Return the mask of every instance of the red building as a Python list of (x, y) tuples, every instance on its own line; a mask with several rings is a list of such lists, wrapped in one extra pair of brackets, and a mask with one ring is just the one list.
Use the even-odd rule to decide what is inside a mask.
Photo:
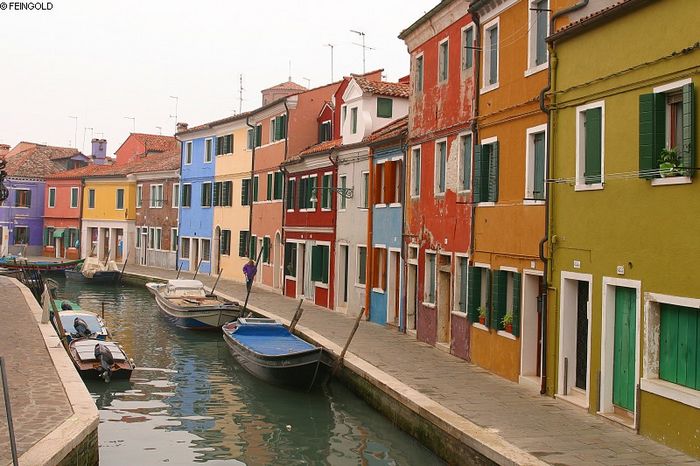
[(115, 152), (116, 158), (115, 165), (122, 165), (131, 162), (136, 158), (158, 153), (163, 153), (175, 151), (179, 149), (178, 142), (174, 137), (169, 136), (139, 133), (131, 133), (118, 149)]
[(439, 345), (464, 358), (469, 358), (469, 330), (466, 307), (467, 273), (469, 256), (471, 215), (472, 126), (476, 96), (473, 76), (476, 65), (473, 47), (476, 30), (464, 1), (442, 1), (398, 36), (406, 42), (411, 58), (411, 91), (408, 130), (408, 152), (406, 158), (405, 238), (407, 255), (406, 284), (406, 321), (408, 332), (414, 330), (418, 339), (433, 345)]

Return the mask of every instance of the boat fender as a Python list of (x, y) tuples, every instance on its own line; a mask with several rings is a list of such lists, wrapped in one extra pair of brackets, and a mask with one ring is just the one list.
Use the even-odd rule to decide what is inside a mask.
[(102, 344), (99, 343), (95, 345), (94, 353), (96, 358), (100, 363), (100, 367), (97, 369), (100, 376), (107, 384), (110, 380), (111, 375), (112, 371), (111, 368), (114, 363), (113, 356), (109, 348)]

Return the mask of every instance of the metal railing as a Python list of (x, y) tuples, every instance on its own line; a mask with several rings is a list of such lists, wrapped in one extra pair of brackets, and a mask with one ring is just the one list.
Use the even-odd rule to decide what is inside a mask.
[(4, 397), (4, 401), (7, 420), (9, 437), (13, 464), (14, 466), (18, 466), (18, 460), (15, 435), (14, 432), (13, 420), (11, 410), (11, 405), (9, 391), (9, 384), (6, 373), (4, 357), (0, 356), (0, 377), (2, 380), (2, 388)]

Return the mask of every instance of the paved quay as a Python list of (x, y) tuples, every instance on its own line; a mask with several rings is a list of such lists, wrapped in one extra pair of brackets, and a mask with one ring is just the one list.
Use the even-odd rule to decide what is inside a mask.
[[(642, 464), (679, 465), (700, 464), (698, 460), (639, 435), (624, 427), (588, 413), (563, 401), (540, 395), (535, 390), (508, 381), (393, 329), (363, 321), (349, 348), (345, 363), (366, 371), (419, 407), (418, 411), (438, 424), (447, 423), (472, 447), (480, 451), (497, 450), (505, 453), (501, 462), (513, 464), (600, 465), (635, 465)], [(336, 349), (343, 347), (354, 322), (353, 318), (304, 302), (304, 313), (296, 329), (313, 339)], [(254, 287), (249, 302), (249, 306), (290, 321), (299, 302), (273, 292)], [(217, 292), (242, 302), (245, 297), (245, 284), (221, 279), (217, 287)], [(175, 278), (177, 272), (133, 265), (126, 268), (127, 273), (146, 277)], [(213, 285), (215, 277), (197, 275), (208, 287)], [(192, 274), (182, 272), (179, 278), (192, 278)]]
[[(0, 326), (0, 354), (5, 358), (15, 436), (20, 465), (34, 465), (57, 464), (63, 461), (87, 460), (81, 464), (94, 464), (87, 458), (96, 458), (98, 415), (95, 405), (67, 355), (50, 323), (40, 324), (42, 310), (27, 288), (15, 281), (5, 277), (0, 277), (0, 306), (4, 324)], [(4, 401), (0, 394), (0, 465), (11, 464), (12, 460)]]

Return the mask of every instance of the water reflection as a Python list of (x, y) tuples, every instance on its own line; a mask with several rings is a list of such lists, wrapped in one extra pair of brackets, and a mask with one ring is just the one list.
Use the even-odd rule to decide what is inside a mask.
[(187, 331), (172, 326), (159, 314), (150, 295), (140, 286), (99, 287), (62, 282), (60, 296), (77, 301), (85, 309), (100, 312), (101, 302), (105, 303), (105, 320), (114, 335), (138, 365), (131, 382), (89, 383), (88, 387), (100, 411), (100, 463), (104, 465), (146, 465), (155, 464), (186, 465), (197, 463), (216, 465), (300, 465), (317, 464), (340, 465), (425, 465), (442, 464), (440, 460), (369, 407), (338, 383), (311, 393), (291, 391), (268, 385), (255, 379), (236, 364), (219, 334)]

